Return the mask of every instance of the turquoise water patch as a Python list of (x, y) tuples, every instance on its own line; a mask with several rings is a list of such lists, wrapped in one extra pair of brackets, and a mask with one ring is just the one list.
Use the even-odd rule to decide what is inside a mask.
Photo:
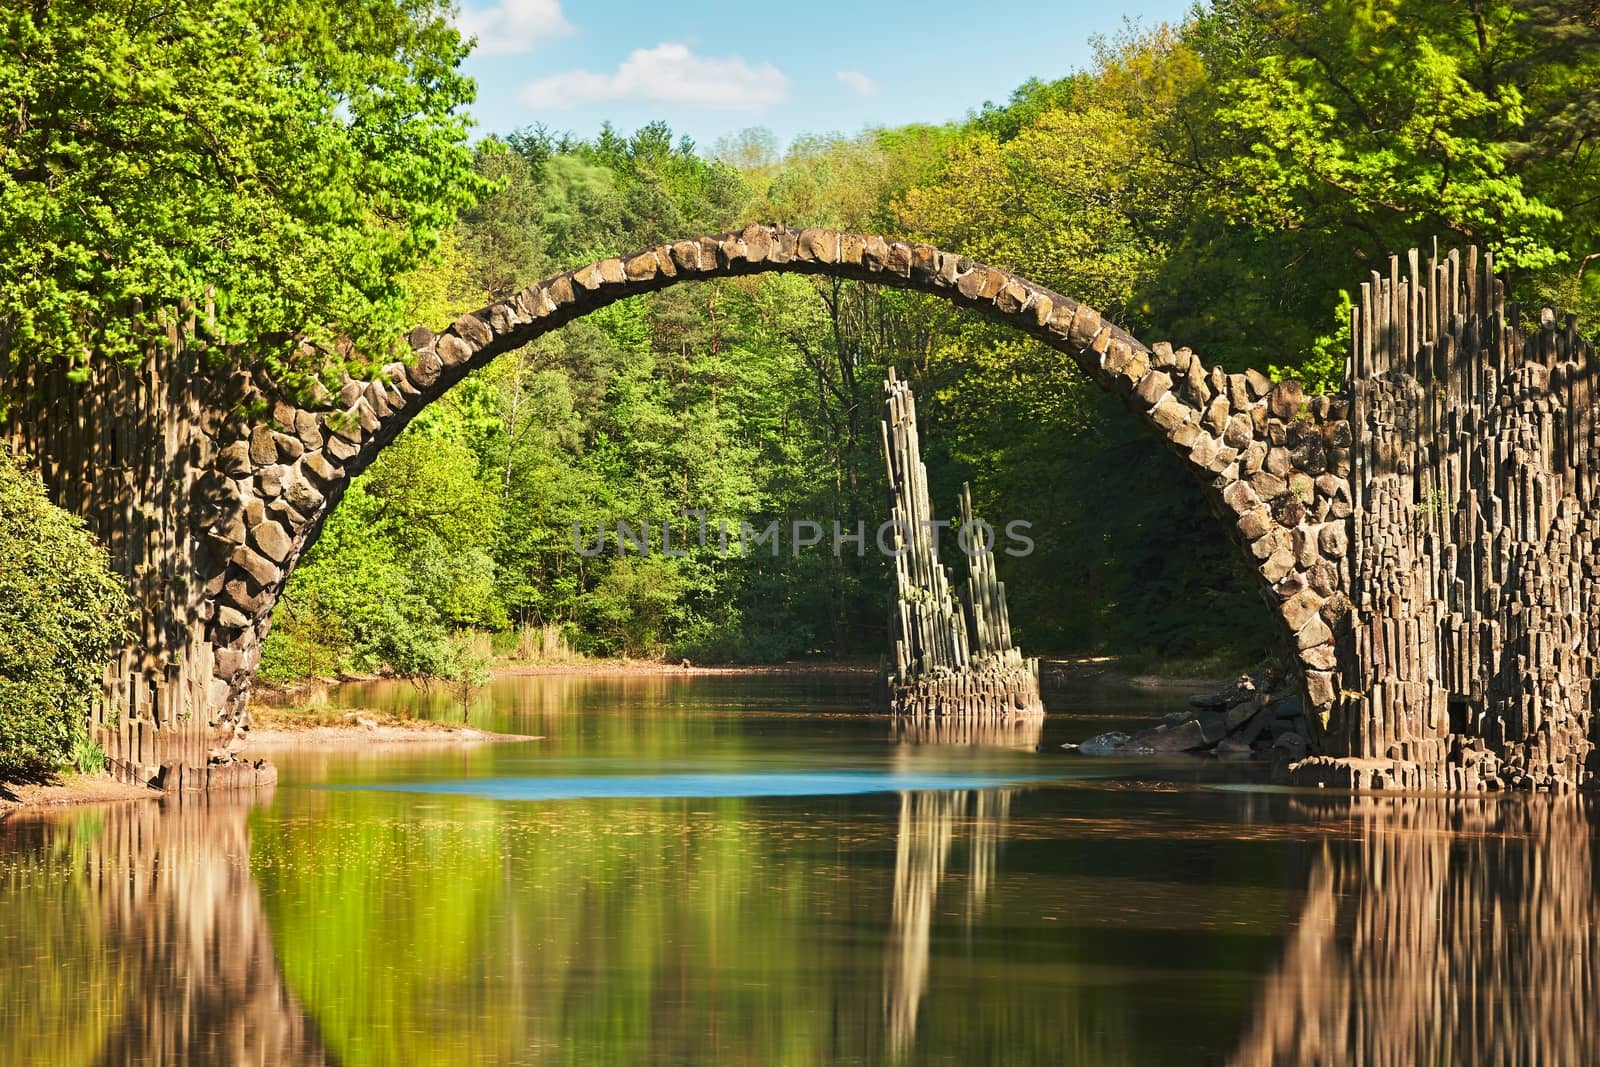
[(1017, 784), (1056, 780), (1054, 776), (1034, 776), (926, 773), (914, 774), (863, 771), (859, 772), (775, 773), (701, 773), (629, 776), (509, 777), (331, 786), (325, 788), (463, 795), (505, 800), (549, 800), (635, 798), (777, 797), (819, 795), (852, 795), (888, 792), (992, 789)]

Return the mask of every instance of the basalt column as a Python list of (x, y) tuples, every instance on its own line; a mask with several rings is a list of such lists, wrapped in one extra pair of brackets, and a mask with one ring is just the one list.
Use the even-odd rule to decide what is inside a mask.
[(996, 577), (993, 534), (974, 520), (967, 486), (960, 497), (960, 524), (954, 534), (969, 567), (969, 578), (954, 592), (938, 553), (938, 528), (934, 525), (925, 468), (921, 460), (914, 397), (910, 388), (891, 371), (885, 384), (886, 412), (882, 429), (889, 484), (889, 526), (894, 532), (894, 592), (888, 625), (893, 650), (885, 685), (888, 703), (894, 714), (924, 721), (953, 717), (1000, 720), (1043, 715), (1036, 659), (1026, 659), (1012, 643), (1003, 585)]
[(25, 467), (38, 469), (55, 503), (83, 519), (109, 550), (113, 569), (126, 580), (134, 597), (136, 621), (132, 642), (106, 667), (103, 694), (92, 709), (91, 726), (115, 776), (127, 781), (158, 781), (170, 788), (253, 786), (273, 778), (272, 768), (235, 761), (235, 723), (226, 710), (231, 651), (217, 643), (213, 629), (227, 561), (201, 533), (201, 522), (228, 505), (232, 488), (214, 470), (218, 437), (237, 432), (248, 382), (227, 351), (212, 341), (206, 315), (185, 304), (166, 327), (134, 321), (145, 339), (143, 358), (135, 365), (97, 359), (76, 370), (59, 360), (37, 361), (0, 343), (0, 444), (9, 446)]
[(1339, 687), (1323, 710), (1325, 757), (1297, 767), (1297, 778), (1342, 786), (1420, 790), (1541, 789), (1566, 791), (1592, 781), (1592, 704), (1599, 644), (1600, 442), (1596, 438), (1593, 352), (1569, 316), (1563, 323), (1547, 308), (1526, 324), (1517, 306), (1506, 304), (1491, 259), (1470, 251), (1424, 261), (1413, 251), (1406, 271), (1393, 259), (1387, 276), (1373, 275), (1352, 318), (1353, 349), (1347, 387), (1354, 437), (1347, 615), (1335, 622)]

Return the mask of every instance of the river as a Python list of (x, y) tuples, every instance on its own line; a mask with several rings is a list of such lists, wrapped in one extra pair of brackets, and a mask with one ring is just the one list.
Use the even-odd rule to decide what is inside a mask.
[[(981, 739), (907, 736), (863, 710), (862, 678), (539, 676), (501, 679), (471, 710), (474, 725), (543, 739), (500, 745), (277, 752), (281, 784), (267, 796), (20, 814), (0, 823), (0, 1064), (812, 1064), (1597, 1063), (1595, 824), (1586, 801), (1360, 798), (1282, 791), (1229, 780), (1203, 761), (1123, 763), (1068, 756), (1058, 745), (1172, 708), (1134, 691), (1045, 692), (1053, 713), (1042, 730)], [(349, 701), (441, 718), (460, 714), (444, 696), (388, 683), (341, 694)]]

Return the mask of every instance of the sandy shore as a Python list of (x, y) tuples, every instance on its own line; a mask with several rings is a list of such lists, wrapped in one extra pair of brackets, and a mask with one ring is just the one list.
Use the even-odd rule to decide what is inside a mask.
[(299, 712), (258, 707), (251, 710), (257, 725), (249, 731), (246, 752), (275, 747), (313, 747), (325, 749), (431, 745), (453, 746), (540, 740), (537, 736), (488, 732), (463, 724), (420, 719), (403, 719), (384, 713), (365, 710), (313, 711)]
[(36, 783), (0, 782), (0, 818), (22, 809), (36, 810), (76, 805), (158, 799), (162, 795), (159, 791), (142, 786), (127, 784), (104, 778), (71, 774)]
[(496, 677), (540, 676), (553, 675), (604, 677), (623, 675), (725, 676), (841, 675), (856, 676), (870, 676), (878, 670), (876, 662), (798, 661), (760, 665), (684, 666), (680, 663), (638, 660), (599, 660), (565, 663), (516, 664), (497, 667), (493, 672)]

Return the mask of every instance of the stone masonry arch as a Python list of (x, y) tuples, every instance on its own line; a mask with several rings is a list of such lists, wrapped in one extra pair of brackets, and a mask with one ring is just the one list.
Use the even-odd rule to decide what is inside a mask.
[[(1567, 788), (1586, 778), (1592, 651), (1533, 621), (1553, 598), (1548, 583), (1479, 580), (1495, 563), (1474, 558), (1465, 542), (1484, 520), (1474, 493), (1485, 448), (1502, 458), (1501, 474), (1524, 486), (1517, 550), (1587, 556), (1578, 533), (1600, 527), (1588, 509), (1589, 469), (1587, 349), (1570, 325), (1524, 341), (1497, 302), (1491, 263), (1435, 258), (1364, 286), (1346, 387), (1339, 395), (1307, 397), (1296, 382), (1273, 383), (1262, 373), (1228, 374), (1184, 348), (1143, 344), (1090, 308), (1018, 276), (927, 245), (851, 233), (752, 224), (741, 231), (664, 244), (560, 273), (460, 319), (438, 334), (420, 326), (408, 336), (412, 356), (299, 402), (260, 372), (234, 364), (230, 375), (214, 373), (202, 315), (172, 328), (143, 369), (108, 368), (98, 384), (74, 385), (61, 371), (0, 352), (0, 380), (24, 383), (0, 436), (40, 458), (47, 481), (69, 507), (94, 519), (145, 599), (145, 642), (108, 671), (108, 698), (96, 716), (124, 773), (137, 777), (169, 761), (194, 786), (231, 773), (215, 765), (248, 727), (246, 701), (274, 604), (346, 487), (421, 410), (475, 369), (593, 310), (681, 282), (780, 271), (831, 275), (931, 293), (1015, 327), (1063, 354), (1185, 460), (1256, 572), (1300, 667), (1317, 751), (1301, 773), (1345, 785), (1465, 789), (1517, 784)], [(49, 410), (66, 402), (118, 429), (110, 441), (54, 432)], [(1426, 558), (1435, 589), (1410, 588), (1409, 562)], [(1521, 444), (1510, 452), (1492, 431), (1521, 426)], [(1514, 643), (1510, 653), (1487, 640), (1497, 619)], [(1492, 373), (1473, 372), (1486, 348), (1498, 360)]]

